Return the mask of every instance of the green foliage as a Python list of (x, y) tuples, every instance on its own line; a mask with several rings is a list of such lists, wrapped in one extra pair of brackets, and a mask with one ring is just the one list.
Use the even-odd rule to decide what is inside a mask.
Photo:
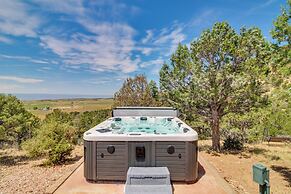
[(290, 26), (291, 20), (291, 1), (289, 0), (288, 0), (287, 5), (286, 7), (283, 7), (281, 13), (274, 22), (274, 27), (271, 32), (271, 34), (275, 42), (273, 45), (272, 68), (272, 76), (271, 83), (276, 87), (280, 86), (281, 85), (285, 85), (290, 86), (290, 80), (286, 79), (287, 75), (290, 79), (291, 71), (291, 24)]
[(52, 122), (67, 123), (71, 124), (73, 119), (73, 118), (75, 116), (70, 113), (64, 112), (58, 109), (54, 109), (52, 113), (47, 114), (45, 120), (44, 118), (44, 123)]
[(89, 111), (81, 113), (77, 112), (66, 113), (59, 110), (54, 110), (52, 113), (48, 114), (44, 120), (42, 125), (33, 138), (29, 140), (24, 143), (24, 147), (28, 152), (30, 156), (35, 157), (42, 156), (47, 158), (46, 164), (60, 164), (64, 162), (71, 153), (75, 144), (77, 143), (78, 138), (82, 137), (84, 132), (89, 129), (103, 121), (110, 116), (111, 110), (103, 110)]
[(243, 135), (239, 133), (235, 132), (231, 131), (233, 132), (228, 132), (228, 133), (223, 141), (223, 149), (228, 150), (242, 150), (243, 148), (243, 143), (244, 143), (243, 139)]
[(159, 101), (159, 91), (157, 85), (155, 81), (151, 80), (148, 85), (148, 86), (150, 89), (150, 95), (157, 101)]
[(78, 129), (78, 136), (80, 137), (82, 136), (84, 132), (100, 123), (111, 116), (111, 110), (109, 109), (105, 109), (103, 110), (89, 111), (83, 112), (80, 116), (78, 121), (76, 124), (76, 125)]
[(269, 136), (286, 135), (287, 135), (291, 136), (291, 88), (286, 90), (278, 88), (273, 90), (270, 96), (270, 99), (272, 103), (266, 110), (266, 119), (264, 125), (267, 132)]
[(152, 81), (150, 85), (148, 83), (145, 76), (143, 75), (137, 75), (136, 77), (132, 78), (127, 78), (120, 90), (114, 94), (114, 106), (153, 106), (157, 104), (156, 97), (157, 99), (156, 88), (154, 82)]
[(0, 120), (3, 122), (0, 126), (0, 141), (5, 143), (12, 144), (16, 143), (18, 147), (23, 141), (29, 138), (33, 135), (34, 129), (38, 127), (40, 123), (40, 120), (29, 112), (24, 109), (23, 103), (14, 96), (8, 95), (4, 95), (0, 94)]
[(291, 1), (289, 0), (287, 0), (287, 6), (285, 9), (284, 6), (281, 10), (281, 13), (274, 22), (274, 27), (271, 32), (272, 37), (280, 44), (282, 43), (284, 44), (288, 44), (290, 48), (291, 40), (291, 28), (290, 24), (291, 14)]
[(190, 49), (180, 44), (171, 58), (171, 65), (164, 64), (160, 72), (160, 81), (161, 91), (168, 103), (177, 108), (184, 114), (184, 118), (189, 119), (194, 118), (193, 114), (199, 115), (210, 124), (212, 129), (213, 147), (216, 151), (220, 149), (219, 140), (219, 125), (223, 117), (228, 114), (233, 113), (241, 114), (247, 112), (253, 107), (260, 105), (263, 100), (262, 95), (264, 91), (262, 87), (262, 80), (268, 70), (268, 62), (270, 58), (270, 46), (263, 37), (261, 31), (257, 28), (252, 28), (248, 29), (242, 28), (239, 34), (234, 31), (229, 24), (224, 22), (220, 23), (216, 23), (211, 30), (204, 31), (201, 36), (191, 43)]
[(75, 142), (75, 129), (71, 126), (67, 124), (58, 122), (50, 121), (51, 122), (46, 122), (42, 125), (38, 131), (36, 136), (24, 143), (24, 147), (32, 157), (43, 156), (48, 158), (46, 162), (48, 164), (59, 164), (65, 161), (66, 157), (68, 157), (73, 149), (73, 142)]

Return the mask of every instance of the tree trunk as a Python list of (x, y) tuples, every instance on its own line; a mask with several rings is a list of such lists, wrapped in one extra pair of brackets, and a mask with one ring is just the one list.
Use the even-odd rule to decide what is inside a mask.
[(212, 133), (212, 146), (213, 150), (218, 151), (216, 152), (220, 152), (220, 137), (219, 124), (219, 120), (220, 120), (218, 115), (218, 111), (214, 110), (213, 112), (212, 110), (212, 121), (211, 125)]

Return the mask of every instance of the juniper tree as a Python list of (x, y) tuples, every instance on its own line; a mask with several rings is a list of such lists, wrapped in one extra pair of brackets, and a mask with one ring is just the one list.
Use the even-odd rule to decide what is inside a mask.
[(291, 0), (287, 0), (287, 6), (282, 8), (281, 10), (281, 14), (277, 17), (275, 21), (273, 22), (274, 26), (271, 32), (272, 36), (275, 41), (273, 45), (272, 69), (273, 77), (272, 76), (273, 85), (279, 86), (277, 85), (284, 83), (283, 86), (287, 83), (287, 87), (289, 86), (290, 88), (290, 82), (286, 77), (290, 77), (291, 73), (291, 24), (290, 26), (291, 20)]
[(228, 23), (223, 22), (221, 23), (216, 23), (211, 30), (209, 29), (205, 31), (195, 40), (191, 44), (190, 48), (180, 44), (174, 54), (172, 55), (170, 64), (164, 64), (160, 72), (160, 82), (161, 92), (171, 105), (177, 108), (188, 117), (192, 117), (193, 114), (203, 117), (210, 125), (212, 132), (212, 146), (214, 150), (220, 151), (220, 123), (222, 118), (229, 113), (244, 113), (261, 102), (263, 93), (261, 77), (267, 70), (267, 63), (269, 59), (269, 46), (258, 28), (252, 28), (248, 29), (242, 28), (238, 34)]
[(114, 94), (114, 106), (154, 106), (156, 103), (156, 93), (153, 83), (150, 84), (152, 85), (149, 85), (145, 76), (143, 75), (137, 75), (136, 77), (132, 78), (127, 78), (124, 82), (122, 87), (121, 87), (119, 91)]

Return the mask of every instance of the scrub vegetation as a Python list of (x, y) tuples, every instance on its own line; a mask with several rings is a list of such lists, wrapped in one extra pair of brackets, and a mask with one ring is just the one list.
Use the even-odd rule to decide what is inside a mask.
[(64, 163), (66, 159), (70, 156), (74, 146), (81, 142), (82, 134), (87, 130), (109, 117), (111, 113), (111, 109), (102, 109), (93, 111), (77, 112), (65, 112), (55, 108), (52, 112), (47, 114), (43, 120), (40, 119), (24, 108), (24, 104), (14, 96), (6, 95), (0, 95), (0, 132), (1, 148), (14, 147), (18, 149), (25, 149), (30, 157), (42, 157), (46, 159), (43, 163), (51, 165)]
[[(182, 118), (199, 133), (199, 138), (211, 138), (211, 149), (209, 141), (204, 155), (220, 168), (219, 161), (222, 167), (231, 167), (226, 162), (232, 162), (241, 157), (247, 160), (243, 162), (253, 162), (259, 160), (267, 163), (272, 170), (280, 174), (290, 183), (290, 144), (284, 144), (272, 148), (265, 144), (262, 148), (255, 147), (249, 143), (261, 142), (271, 136), (291, 136), (291, 29), (290, 25), (291, 11), (291, 1), (288, 0), (280, 15), (274, 20), (274, 25), (271, 32), (272, 40), (267, 40), (258, 27), (242, 28), (237, 32), (226, 22), (215, 23), (212, 28), (206, 30), (188, 46), (180, 44), (170, 58), (170, 62), (163, 65), (160, 71), (160, 78), (158, 86), (154, 80), (148, 81), (144, 75), (138, 75), (125, 81), (120, 90), (115, 93), (114, 99), (66, 100), (51, 100), (22, 102), (12, 95), (0, 95), (0, 164), (8, 166), (18, 162), (32, 160), (36, 158), (43, 159), (42, 163), (50, 165), (62, 164), (68, 161), (72, 152), (81, 142), (83, 133), (111, 115), (111, 109), (115, 106), (172, 106), (178, 109)], [(238, 169), (225, 169), (226, 177), (240, 177), (240, 174), (230, 175)], [(21, 153), (21, 157), (7, 156), (5, 149)], [(238, 154), (233, 154), (233, 150), (239, 150)], [(241, 164), (236, 164), (237, 168), (241, 168)], [(277, 165), (269, 161), (276, 161)], [(250, 169), (250, 164), (245, 168)], [(251, 177), (249, 172), (246, 176)], [(244, 188), (248, 188), (247, 184)]]
[(169, 64), (164, 64), (160, 71), (159, 89), (156, 87), (150, 88), (144, 76), (139, 75), (134, 78), (128, 78), (121, 89), (115, 95), (115, 105), (140, 106), (169, 105), (179, 109), (181, 117), (197, 130), (202, 138), (212, 137), (212, 150), (221, 151), (221, 136), (224, 141), (224, 149), (241, 149), (245, 142), (259, 142), (270, 136), (291, 136), (291, 52), (290, 37), (291, 33), (290, 20), (291, 15), (290, 10), (291, 3), (289, 0), (286, 8), (282, 8), (282, 13), (274, 22), (274, 26), (271, 32), (273, 38), (271, 42), (265, 39), (260, 29), (255, 27), (249, 28), (241, 28), (238, 33), (226, 22), (219, 22), (213, 25), (212, 29), (206, 30), (188, 46), (179, 44), (177, 49), (172, 55)]
[(114, 98), (114, 106), (156, 106), (160, 105), (159, 101), (158, 88), (155, 82), (152, 79), (149, 83), (144, 75), (137, 75), (136, 77), (132, 78), (127, 78), (123, 85), (119, 91), (115, 93)]

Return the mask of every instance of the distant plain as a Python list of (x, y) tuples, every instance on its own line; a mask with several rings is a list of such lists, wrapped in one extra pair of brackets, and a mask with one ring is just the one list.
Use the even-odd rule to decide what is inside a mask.
[(23, 101), (26, 109), (31, 112), (35, 115), (42, 119), (44, 119), (47, 114), (50, 113), (55, 109), (59, 109), (66, 112), (81, 112), (98, 110), (103, 109), (108, 109), (112, 108), (113, 103), (113, 99), (111, 98), (103, 98), (85, 99), (80, 98), (82, 99), (70, 99), (48, 100), (35, 100)]

